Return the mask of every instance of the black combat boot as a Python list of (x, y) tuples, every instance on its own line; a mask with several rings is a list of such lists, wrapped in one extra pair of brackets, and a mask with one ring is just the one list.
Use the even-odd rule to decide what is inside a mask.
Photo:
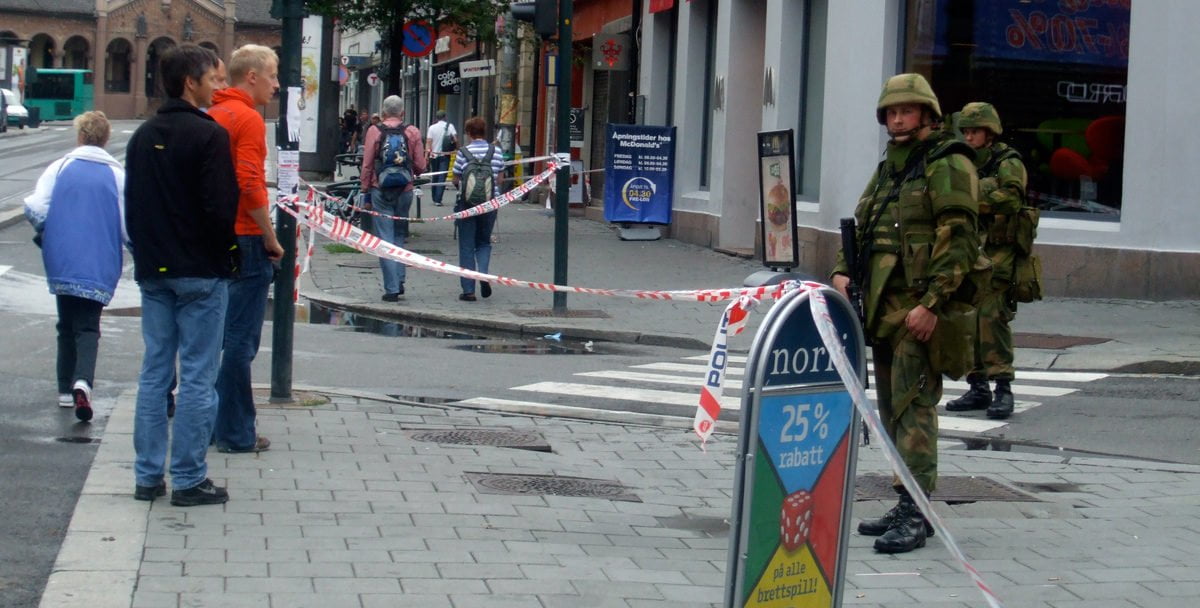
[(997, 379), (994, 397), (986, 412), (987, 417), (993, 419), (1006, 419), (1014, 412), (1014, 399), (1011, 388), (1011, 379)]
[(988, 409), (992, 402), (992, 395), (985, 377), (972, 374), (967, 377), (970, 387), (968, 391), (960, 397), (947, 403), (945, 407), (947, 411), (954, 412)]
[(877, 552), (889, 554), (905, 553), (925, 546), (927, 537), (927, 523), (924, 517), (910, 496), (906, 494), (901, 496), (901, 501), (897, 508), (896, 516), (888, 530), (874, 542), (874, 548)]
[[(864, 536), (880, 536), (884, 534), (891, 528), (903, 506), (906, 500), (911, 502), (911, 499), (907, 493), (901, 491), (901, 496), (898, 503), (881, 517), (877, 519), (866, 519), (860, 522), (857, 529), (859, 533)], [(934, 537), (934, 531), (931, 525), (926, 520), (925, 524), (927, 537)]]

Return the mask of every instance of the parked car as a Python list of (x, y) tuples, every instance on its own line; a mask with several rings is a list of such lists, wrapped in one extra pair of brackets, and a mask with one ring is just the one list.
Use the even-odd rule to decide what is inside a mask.
[(7, 116), (6, 125), (16, 125), (23, 129), (27, 125), (28, 119), (28, 110), (19, 101), (15, 93), (8, 89), (0, 88), (0, 94), (3, 98)]

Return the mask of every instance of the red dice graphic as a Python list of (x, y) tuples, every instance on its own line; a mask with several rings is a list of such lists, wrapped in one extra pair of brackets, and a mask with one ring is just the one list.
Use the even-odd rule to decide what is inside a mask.
[(804, 545), (808, 540), (811, 528), (814, 502), (813, 498), (807, 490), (799, 490), (787, 496), (782, 503), (780, 523), (780, 535), (782, 544), (788, 552), (792, 552)]

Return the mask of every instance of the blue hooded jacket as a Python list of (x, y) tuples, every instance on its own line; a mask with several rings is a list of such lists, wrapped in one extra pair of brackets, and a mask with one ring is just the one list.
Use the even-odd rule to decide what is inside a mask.
[(126, 242), (123, 218), (123, 196), (124, 172), (119, 163), (100, 147), (81, 146), (48, 167), (39, 180), (34, 193), (26, 199), (26, 215), (42, 235), (42, 254), (50, 292), (56, 295), (68, 295), (108, 304), (112, 298), (121, 274), (123, 262), (122, 245)]

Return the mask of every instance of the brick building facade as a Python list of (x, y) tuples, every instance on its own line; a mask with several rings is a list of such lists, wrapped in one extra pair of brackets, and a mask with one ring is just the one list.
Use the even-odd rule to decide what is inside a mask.
[[(280, 22), (268, 16), (270, 0), (59, 0), (52, 4), (33, 0), (0, 0), (0, 40), (9, 39), (28, 48), (28, 68), (81, 68), (93, 70), (95, 108), (103, 111), (112, 118), (144, 117), (155, 110), (164, 97), (157, 76), (157, 61), (163, 52), (177, 44), (189, 42), (210, 48), (227, 61), (234, 48), (253, 42), (278, 49), (281, 35)], [(277, 115), (274, 103), (267, 113)]]

